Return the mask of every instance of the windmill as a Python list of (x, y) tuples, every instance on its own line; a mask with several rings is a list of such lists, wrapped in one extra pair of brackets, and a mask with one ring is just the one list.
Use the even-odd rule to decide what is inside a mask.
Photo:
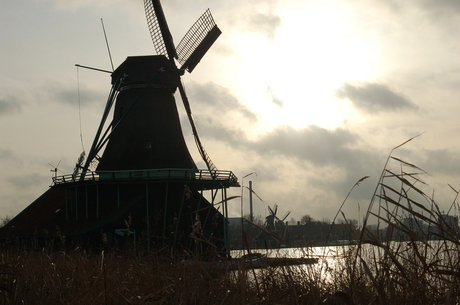
[[(197, 254), (210, 256), (209, 252), (228, 255), (227, 196), (226, 188), (239, 186), (237, 178), (231, 171), (217, 169), (204, 149), (197, 132), (188, 100), (181, 78), (185, 71), (192, 72), (208, 50), (221, 33), (208, 10), (193, 25), (179, 44), (175, 47), (159, 0), (144, 0), (147, 20), (157, 55), (139, 56), (129, 56), (111, 74), (111, 86), (100, 123), (89, 151), (79, 156), (73, 173), (53, 178), (54, 184), (50, 189), (16, 217), (10, 226), (0, 230), (0, 236), (19, 234), (23, 236), (33, 236), (34, 230), (53, 230), (57, 226), (69, 236), (79, 237), (84, 236), (92, 245), (100, 241), (101, 232), (114, 239), (119, 230), (126, 227), (125, 219), (133, 219), (130, 228), (149, 251), (151, 246), (161, 249), (184, 250), (203, 251)], [(198, 150), (208, 169), (198, 169), (188, 149), (183, 135), (174, 94), (178, 89), (190, 123)], [(195, 225), (199, 218), (200, 226)]]
[[(159, 0), (144, 0), (144, 4), (147, 21), (154, 47), (158, 55), (156, 58), (144, 56), (130, 57), (118, 68), (112, 73), (112, 88), (104, 114), (105, 118), (120, 92), (127, 89), (140, 88), (153, 88), (159, 86), (169, 87), (173, 91), (178, 88), (193, 134), (199, 153), (213, 178), (217, 176), (219, 172), (202, 145), (192, 115), (190, 104), (184, 87), (180, 78), (186, 71), (191, 73), (221, 33), (214, 21), (209, 9), (196, 21), (176, 47), (175, 47), (161, 4)], [(109, 140), (122, 123), (126, 125), (124, 122), (128, 114), (133, 111), (134, 105), (144, 97), (135, 97), (135, 102), (130, 105), (119, 107), (116, 116), (105, 133), (101, 136), (106, 119), (103, 118), (92, 147), (82, 168), (81, 180), (83, 180), (90, 165), (103, 159), (97, 155), (105, 145), (110, 146)], [(113, 170), (113, 164), (107, 167), (107, 163), (98, 166), (98, 170)], [(151, 141), (146, 141), (145, 146), (151, 148)], [(121, 153), (119, 148), (117, 155), (111, 159), (118, 158)], [(176, 61), (181, 64), (179, 69), (176, 65)], [(177, 131), (173, 138), (179, 137)], [(144, 91), (140, 95), (149, 93)], [(140, 68), (144, 71), (139, 73)], [(159, 129), (157, 125), (153, 128)], [(153, 69), (148, 72), (148, 68)], [(105, 155), (105, 159), (110, 158)]]
[[(147, 23), (157, 55), (145, 56), (130, 56), (112, 72), (112, 86), (100, 124), (88, 155), (81, 166), (76, 166), (76, 179), (82, 182), (94, 176), (90, 169), (97, 163), (95, 171), (100, 181), (110, 180), (114, 177), (148, 179), (163, 176), (164, 187), (156, 183), (148, 193), (148, 201), (155, 201), (154, 205), (149, 203), (148, 211), (155, 211), (161, 220), (162, 234), (166, 234), (169, 220), (176, 217), (185, 223), (174, 229), (174, 240), (183, 236), (188, 227), (188, 222), (183, 219), (184, 205), (190, 208), (187, 218), (196, 218), (195, 214), (202, 210), (204, 205), (209, 205), (209, 211), (202, 212), (198, 217), (204, 221), (203, 228), (213, 238), (222, 233), (217, 234), (210, 229), (211, 218), (210, 211), (218, 212), (202, 195), (202, 190), (211, 190), (212, 202), (216, 197), (217, 191), (230, 186), (238, 186), (237, 179), (231, 172), (218, 170), (203, 147), (194, 122), (190, 105), (181, 77), (187, 71), (191, 73), (221, 33), (214, 21), (209, 9), (196, 21), (176, 47), (168, 27), (164, 13), (159, 0), (144, 0)], [(178, 88), (198, 150), (207, 168), (206, 172), (197, 168), (186, 145), (182, 132), (174, 95)], [(186, 188), (191, 189), (193, 203), (184, 204), (184, 200), (188, 200), (189, 196), (181, 196)], [(192, 180), (177, 181), (180, 176)], [(113, 119), (109, 121), (109, 113), (113, 113)], [(220, 224), (225, 223), (220, 215)]]
[(269, 215), (266, 218), (263, 231), (261, 230), (254, 240), (264, 241), (265, 245), (271, 245), (273, 241), (279, 246), (281, 241), (285, 240), (286, 236), (287, 227), (284, 222), (286, 218), (290, 215), (291, 211), (287, 211), (281, 219), (276, 215), (278, 210), (278, 205), (274, 203), (273, 207), (268, 206)]
[(56, 179), (58, 171), (62, 173), (63, 173), (60, 169), (59, 171), (59, 166), (61, 162), (61, 159), (56, 166), (55, 166), (50, 163), (47, 164), (53, 168), (49, 170), (54, 173), (53, 176)]
[(280, 218), (275, 214), (277, 214), (278, 206), (276, 203), (272, 208), (268, 205), (269, 215), (265, 217), (267, 218), (266, 219), (264, 227), (268, 229), (273, 232), (279, 231), (281, 227), (282, 228), (285, 228), (284, 220), (290, 215), (291, 211), (287, 211), (283, 216), (284, 217)]

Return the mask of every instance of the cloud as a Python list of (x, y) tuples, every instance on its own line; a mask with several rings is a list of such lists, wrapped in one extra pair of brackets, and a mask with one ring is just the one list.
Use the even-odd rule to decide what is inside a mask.
[(419, 108), (407, 98), (401, 94), (393, 91), (392, 89), (385, 85), (374, 83), (359, 83), (355, 85), (348, 83), (344, 83), (335, 93), (338, 98), (343, 99), (347, 99), (351, 101), (355, 107), (368, 113), (376, 113), (384, 111), (390, 111), (405, 110), (409, 109), (416, 110)]
[(455, 15), (459, 13), (460, 13), (460, 2), (456, 0), (448, 0), (437, 2), (430, 1), (428, 0), (423, 0), (425, 1), (420, 1), (418, 4), (423, 7), (429, 11), (434, 13), (438, 13), (442, 12), (445, 14), (450, 14)]
[(0, 149), (0, 160), (4, 161), (11, 162), (11, 160), (16, 159), (12, 152), (9, 150)]
[[(205, 138), (210, 138), (226, 144), (234, 148), (241, 148), (246, 141), (246, 136), (244, 132), (240, 129), (235, 128), (225, 124), (222, 124), (221, 120), (215, 120), (209, 116), (202, 116), (198, 115), (200, 116), (195, 116), (200, 123), (197, 127), (198, 131), (200, 137)], [(188, 122), (183, 122), (183, 127), (185, 125), (188, 130)]]
[(41, 185), (43, 182), (43, 176), (41, 176), (35, 173), (33, 173), (28, 175), (14, 176), (8, 178), (7, 181), (18, 187), (23, 190), (30, 189), (33, 187)]
[(277, 154), (289, 157), (294, 157), (300, 159), (307, 160), (317, 165), (324, 166), (331, 164), (344, 165), (347, 161), (347, 159), (352, 158), (353, 153), (353, 149), (349, 148), (352, 144), (356, 144), (359, 138), (357, 135), (341, 128), (332, 131), (318, 126), (312, 125), (302, 129), (297, 130), (287, 125), (278, 127), (258, 140), (247, 144), (247, 146), (262, 155), (271, 154)]
[(277, 97), (272, 87), (271, 86), (267, 86), (267, 92), (269, 95), (272, 102), (279, 107), (282, 108), (284, 104), (284, 102)]
[(314, 125), (301, 129), (296, 129), (288, 125), (280, 126), (269, 132), (253, 140), (248, 138), (245, 132), (232, 125), (224, 124), (219, 120), (214, 120), (209, 117), (197, 117), (200, 122), (198, 129), (201, 138), (212, 138), (212, 139), (223, 143), (235, 149), (248, 152), (252, 152), (260, 156), (264, 161), (269, 155), (271, 160), (277, 159), (292, 162), (306, 162), (311, 165), (324, 168), (328, 167), (346, 170), (352, 173), (361, 173), (368, 174), (371, 168), (382, 166), (380, 160), (385, 158), (364, 148), (357, 148), (358, 145), (362, 144), (359, 136), (351, 131), (341, 128), (330, 130)]
[(273, 40), (275, 37), (278, 29), (282, 24), (280, 16), (270, 13), (263, 13), (257, 12), (250, 15), (248, 22), (248, 29), (254, 32), (260, 33), (270, 40)]
[(444, 149), (439, 149), (437, 150), (425, 150), (426, 158), (426, 163), (422, 168), (430, 174), (444, 174), (456, 177), (460, 177), (460, 158), (457, 152), (452, 150)]
[(13, 98), (9, 98), (8, 100), (4, 99), (0, 99), (0, 115), (16, 114), (21, 112), (21, 107), (19, 103)]
[(48, 92), (52, 92), (50, 98), (60, 104), (69, 105), (77, 107), (80, 102), (82, 106), (103, 106), (107, 99), (108, 86), (101, 89), (93, 89), (81, 84), (79, 88), (75, 86), (55, 83), (50, 83), (52, 84), (48, 84)]
[(235, 149), (241, 149), (254, 152), (260, 156), (266, 157), (268, 155), (274, 157), (295, 159), (309, 162), (317, 166), (323, 166), (362, 167), (357, 164), (365, 160), (371, 159), (367, 152), (351, 147), (358, 144), (359, 138), (356, 134), (344, 129), (339, 128), (332, 131), (315, 125), (311, 125), (306, 128), (298, 130), (288, 125), (280, 126), (270, 132), (259, 137), (254, 140), (249, 139), (244, 131), (235, 127), (234, 125), (223, 124), (220, 120), (215, 120), (211, 117), (204, 115), (194, 115), (200, 123), (198, 127), (200, 137), (207, 137), (226, 144)]
[(236, 98), (229, 89), (212, 82), (209, 82), (205, 84), (200, 84), (192, 82), (186, 86), (193, 113), (195, 109), (202, 107), (197, 112), (201, 113), (204, 112), (219, 112), (219, 114), (233, 112), (237, 112), (251, 122), (254, 122), (258, 120), (257, 115), (251, 111)]

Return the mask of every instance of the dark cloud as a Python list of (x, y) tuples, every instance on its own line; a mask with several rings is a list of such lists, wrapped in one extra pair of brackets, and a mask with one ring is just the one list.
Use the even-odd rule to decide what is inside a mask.
[(200, 84), (192, 82), (187, 85), (187, 92), (191, 105), (193, 113), (195, 109), (200, 108), (199, 113), (206, 111), (216, 111), (220, 112), (220, 115), (230, 112), (235, 112), (239, 113), (252, 122), (257, 121), (257, 115), (252, 112), (235, 97), (228, 88), (223, 87), (215, 83), (211, 82), (204, 84)]
[(426, 158), (426, 163), (421, 166), (425, 170), (430, 174), (442, 174), (454, 176), (460, 176), (460, 157), (457, 152), (451, 150), (445, 149), (441, 149), (437, 150), (425, 150)]
[(54, 99), (59, 103), (76, 106), (78, 106), (79, 101), (83, 105), (98, 105), (103, 106), (107, 99), (108, 92), (109, 90), (109, 86), (105, 95), (102, 90), (93, 90), (86, 88), (80, 88), (80, 92), (78, 92), (77, 88), (69, 89), (58, 89), (54, 91), (55, 95)]
[[(330, 166), (340, 168), (344, 168), (352, 172), (361, 172), (365, 173), (369, 168), (382, 166), (374, 154), (366, 150), (355, 148), (359, 144), (360, 138), (355, 134), (345, 129), (339, 128), (334, 130), (330, 130), (314, 125), (299, 130), (287, 125), (285, 126), (280, 126), (255, 140), (249, 140), (243, 130), (224, 124), (220, 121), (207, 116), (198, 116), (196, 120), (200, 122), (197, 127), (200, 137), (212, 139), (226, 144), (234, 149), (240, 149), (253, 152), (264, 158), (268, 155), (272, 158), (286, 158), (303, 162), (303, 160), (315, 166), (323, 167)], [(188, 127), (184, 127), (185, 132), (190, 132)]]
[(248, 22), (249, 30), (260, 33), (267, 37), (267, 38), (271, 40), (275, 38), (278, 29), (281, 25), (281, 18), (277, 15), (270, 13), (262, 13), (258, 12), (251, 15)]
[(14, 114), (22, 112), (21, 111), (21, 107), (19, 103), (13, 98), (9, 98), (8, 100), (4, 99), (0, 99), (0, 115)]
[(0, 149), (0, 160), (7, 161), (9, 162), (10, 160), (15, 159), (15, 157), (11, 151), (7, 150)]
[[(199, 122), (197, 125), (197, 129), (200, 137), (205, 138), (210, 138), (224, 143), (229, 145), (234, 148), (241, 147), (246, 141), (246, 136), (243, 131), (235, 128), (231, 126), (223, 124), (219, 119), (215, 119), (210, 116), (204, 115), (195, 115), (194, 121)], [(184, 130), (192, 132), (189, 126), (189, 121), (182, 120), (183, 127), (186, 126)]]
[(311, 125), (306, 128), (297, 130), (290, 126), (280, 126), (257, 141), (248, 143), (247, 146), (262, 155), (269, 154), (277, 154), (289, 157), (293, 157), (309, 161), (316, 165), (323, 166), (334, 164), (339, 165), (343, 165), (354, 159), (353, 155), (355, 151), (349, 147), (358, 142), (358, 136), (344, 129), (340, 128), (333, 131), (313, 125)]
[(282, 108), (284, 104), (284, 102), (278, 98), (274, 92), (273, 88), (271, 86), (267, 86), (267, 93), (268, 93), (270, 97), (272, 102), (279, 107)]
[(356, 85), (348, 83), (344, 83), (335, 93), (338, 98), (350, 100), (354, 105), (357, 108), (369, 113), (376, 113), (384, 111), (393, 111), (409, 109), (417, 111), (418, 107), (408, 99), (401, 94), (393, 91), (392, 89), (385, 85), (374, 83), (360, 83)]
[(395, 12), (401, 14), (406, 13), (404, 9), (409, 9), (413, 11), (417, 11), (421, 10), (436, 18), (437, 18), (441, 15), (457, 15), (460, 11), (460, 2), (457, 0), (433, 1), (429, 0), (412, 1), (408, 1), (404, 2), (395, 0), (389, 1), (382, 1), (381, 3), (387, 6)]
[(33, 186), (38, 186), (42, 184), (43, 182), (43, 176), (41, 176), (35, 173), (33, 173), (28, 175), (14, 176), (10, 177), (6, 180), (8, 181), (14, 185), (21, 188), (21, 190), (25, 190), (35, 187)]
[[(293, 158), (310, 162), (315, 165), (320, 166), (327, 166), (331, 165), (344, 167), (355, 166), (363, 159), (363, 155), (368, 153), (350, 147), (358, 143), (359, 137), (353, 133), (341, 128), (334, 130), (330, 130), (313, 125), (303, 129), (297, 130), (290, 126), (280, 126), (268, 133), (255, 140), (249, 140), (243, 130), (222, 123), (221, 121), (205, 115), (197, 115), (195, 120), (200, 122), (197, 127), (200, 137), (205, 138), (210, 138), (224, 143), (235, 149), (243, 149), (252, 151), (262, 156), (268, 155), (280, 157)], [(184, 130), (189, 133), (189, 128), (185, 126)]]
[(456, 0), (450, 0), (438, 1), (434, 2), (429, 0), (423, 0), (425, 1), (420, 1), (419, 4), (420, 5), (429, 11), (437, 13), (439, 12), (443, 12), (447, 14), (456, 14), (460, 13), (460, 1)]

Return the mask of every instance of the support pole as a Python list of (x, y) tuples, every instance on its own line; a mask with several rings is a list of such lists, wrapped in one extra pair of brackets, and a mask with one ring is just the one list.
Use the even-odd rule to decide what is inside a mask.
[(228, 225), (228, 211), (227, 194), (227, 190), (224, 186), (223, 191), (223, 214), (223, 221), (224, 235), (224, 239), (226, 252), (229, 257), (230, 254), (230, 238)]
[(146, 209), (147, 227), (147, 253), (150, 254), (150, 225), (149, 208), (149, 198), (148, 183), (146, 183)]
[(162, 243), (163, 247), (166, 240), (166, 231), (167, 217), (168, 199), (169, 186), (169, 182), (166, 182), (165, 199), (164, 205), (163, 226), (163, 230)]
[(181, 220), (182, 210), (184, 202), (186, 191), (185, 185), (184, 187), (179, 213), (179, 215), (177, 215), (177, 222), (175, 228), (173, 240), (173, 242), (171, 245), (171, 254), (173, 254), (174, 248), (176, 241), (177, 237), (177, 233), (180, 225)]
[(86, 186), (85, 189), (85, 210), (86, 208), (85, 215), (87, 221), (88, 219), (88, 186)]
[(75, 220), (78, 220), (78, 187), (75, 187)]
[(208, 209), (205, 220), (202, 226), (204, 228), (205, 228), (209, 219), (209, 218), (211, 211), (211, 210), (214, 206), (215, 199), (217, 195), (218, 191), (218, 188), (213, 194), (213, 190), (211, 188), (212, 199), (211, 203), (211, 207)]
[(98, 220), (99, 216), (99, 195), (100, 197), (99, 192), (99, 184), (97, 184), (96, 193), (96, 217)]
[[(203, 196), (204, 182), (202, 185), (200, 196), (198, 202), (198, 204), (196, 210), (197, 211), (198, 211), (200, 210), (201, 204), (201, 203)], [(193, 240), (191, 237), (188, 242), (188, 249), (192, 249), (192, 244)], [(202, 228), (204, 232), (204, 225)], [(205, 238), (207, 237), (205, 236), (204, 236)], [(197, 213), (198, 216), (198, 212)]]
[(65, 210), (67, 211), (65, 211), (66, 215), (66, 221), (68, 221), (68, 188), (66, 188), (66, 194), (65, 192), (66, 202), (66, 206)]
[(120, 186), (117, 182), (117, 207), (120, 208)]
[(250, 220), (252, 224), (254, 220), (253, 217), (253, 209), (252, 192), (252, 181), (249, 181), (249, 191), (250, 207)]

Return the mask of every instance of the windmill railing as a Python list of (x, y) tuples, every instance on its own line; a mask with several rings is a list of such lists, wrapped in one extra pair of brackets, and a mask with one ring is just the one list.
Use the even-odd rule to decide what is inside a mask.
[(81, 173), (75, 174), (71, 174), (53, 177), (53, 183), (57, 185), (60, 184), (73, 183), (81, 181), (113, 181), (148, 180), (195, 180), (223, 182), (227, 183), (230, 185), (238, 185), (237, 177), (231, 171), (217, 170), (214, 171), (198, 169), (146, 169), (144, 170), (131, 170), (109, 171), (92, 171), (86, 172), (84, 176)]

